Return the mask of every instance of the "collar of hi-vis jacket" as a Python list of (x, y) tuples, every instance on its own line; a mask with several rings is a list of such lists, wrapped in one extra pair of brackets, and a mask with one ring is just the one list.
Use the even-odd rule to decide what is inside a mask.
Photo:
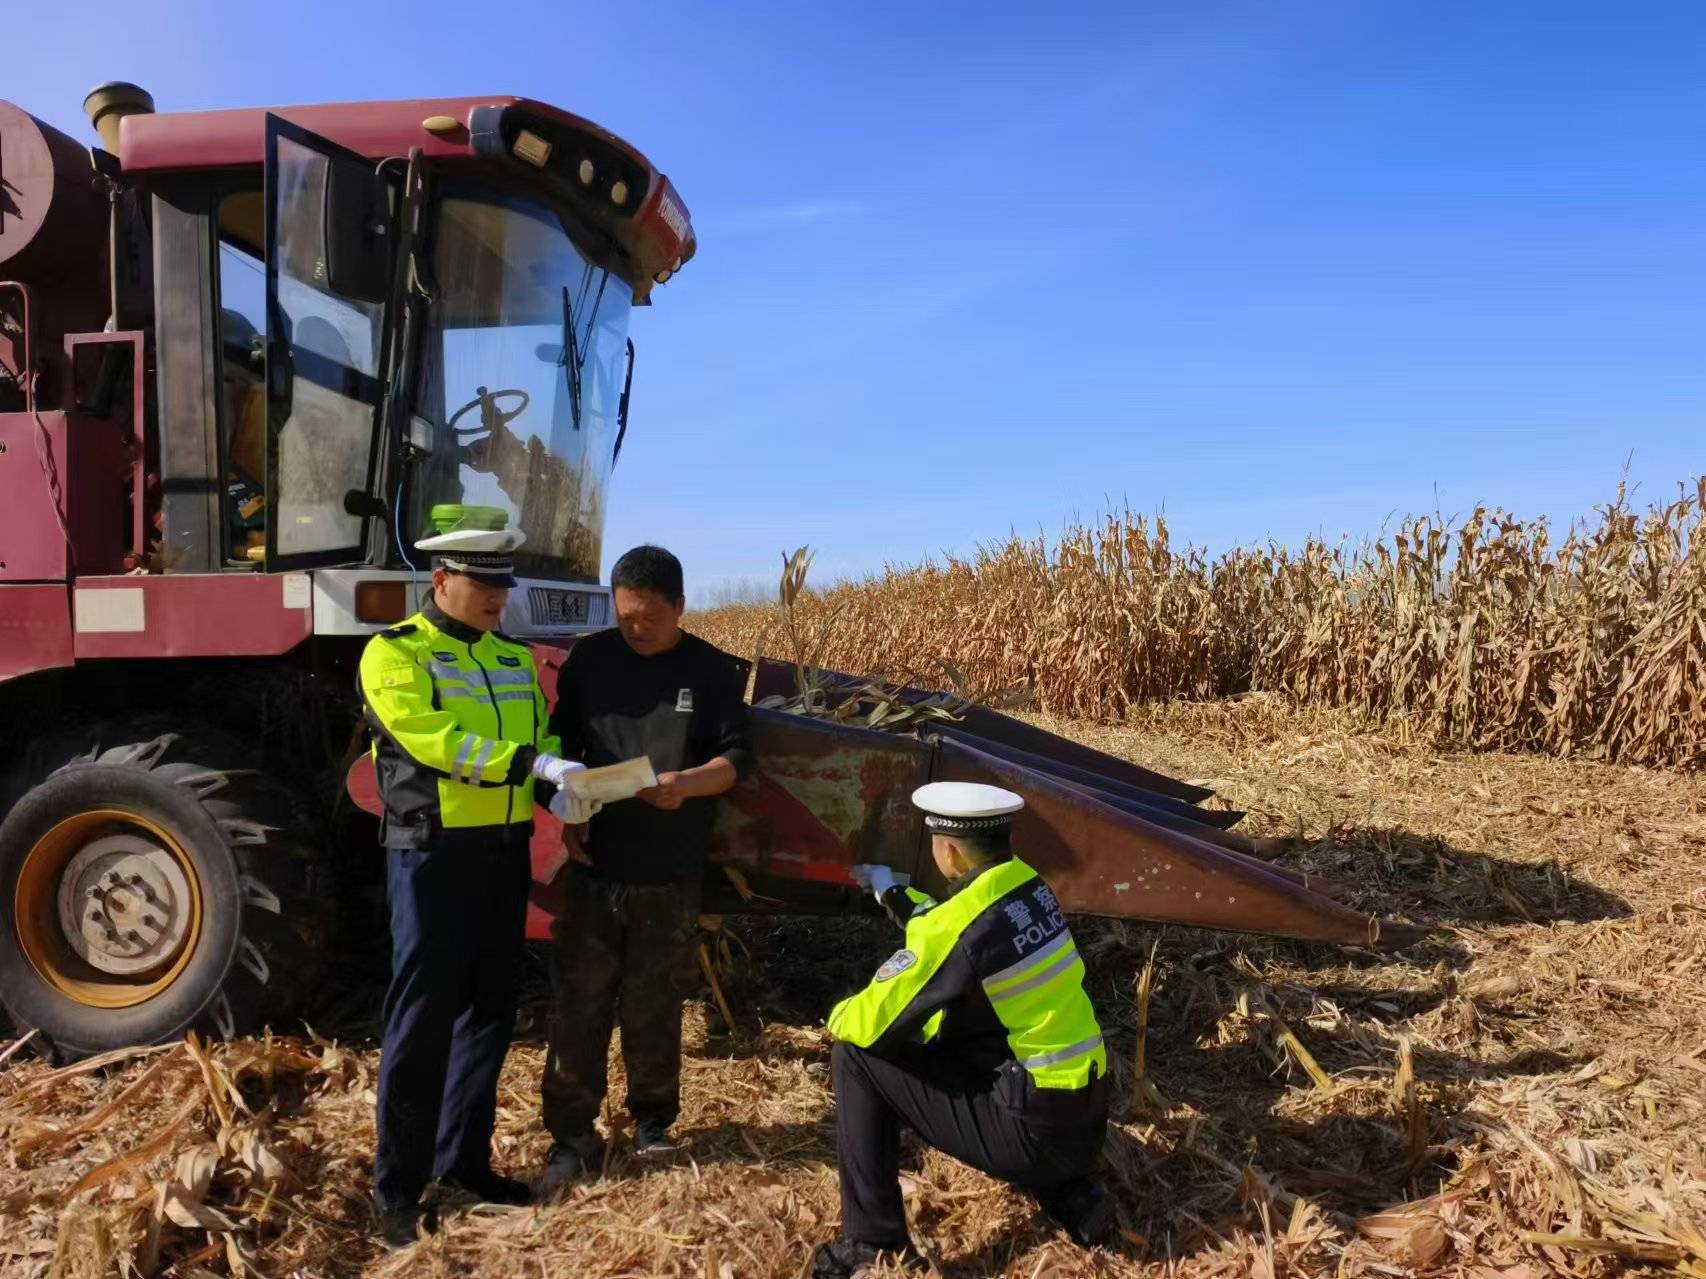
[(436, 629), (463, 643), (471, 645), (476, 643), (488, 633), (449, 616), (437, 603), (435, 594), (425, 602), (421, 609), (421, 615)]
[(944, 900), (952, 899), (968, 888), (981, 877), (1011, 863), (1016, 860), (1010, 854), (996, 859), (971, 867), (949, 882)]

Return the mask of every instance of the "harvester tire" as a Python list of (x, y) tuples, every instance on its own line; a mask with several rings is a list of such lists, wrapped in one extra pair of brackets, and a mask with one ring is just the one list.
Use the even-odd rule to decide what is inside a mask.
[(37, 1030), (39, 1044), (55, 1056), (68, 1057), (172, 1039), (193, 1028), (224, 1038), (284, 1022), (294, 1000), (312, 985), (310, 966), (315, 954), (311, 842), (287, 789), (258, 769), (237, 767), (242, 746), (202, 731), (141, 733), (133, 729), (79, 733), (76, 744), (39, 751), (29, 777), (7, 779), (18, 797), (0, 820), (0, 998), (20, 1031)]

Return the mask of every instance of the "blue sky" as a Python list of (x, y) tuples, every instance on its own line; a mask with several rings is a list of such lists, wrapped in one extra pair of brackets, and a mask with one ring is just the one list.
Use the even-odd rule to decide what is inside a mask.
[(1089, 516), (1117, 503), (1166, 512), (1176, 536), (1219, 549), (1238, 542), (1373, 532), (1394, 515), (1492, 502), (1566, 519), (1611, 496), (1623, 469), (1654, 499), (1706, 465), (1706, 163), (1706, 8), (1691, 3), (1229, 3), (805, 5), (332, 4), (236, 5), (180, 1), (155, 7), (29, 5), (10, 17), (5, 95), (82, 138), (82, 92), (107, 77), (143, 82), (164, 110), (490, 92), (533, 95), (597, 120), (634, 142), (670, 174), (694, 214), (700, 255), (634, 322), (639, 354), (632, 429), (612, 490), (606, 559), (640, 539), (674, 546), (698, 587), (741, 576), (773, 581), (781, 548), (811, 542), (823, 580)]

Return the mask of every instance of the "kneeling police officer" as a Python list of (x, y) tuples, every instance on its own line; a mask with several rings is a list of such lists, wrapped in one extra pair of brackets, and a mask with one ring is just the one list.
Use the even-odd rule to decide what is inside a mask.
[(898, 1141), (902, 1126), (961, 1161), (1026, 1190), (1081, 1244), (1094, 1243), (1111, 1224), (1112, 1202), (1088, 1174), (1106, 1133), (1109, 1099), (1103, 1037), (1083, 985), (1084, 967), (1057, 899), (1035, 871), (1010, 853), (1011, 822), (1024, 800), (1010, 792), (982, 784), (942, 782), (923, 786), (912, 795), (932, 835), (932, 854), (950, 889), (941, 903), (907, 886), (886, 866), (854, 866), (853, 873), (905, 931), (905, 945), (884, 963), (866, 989), (836, 1005), (830, 1016), (842, 1217), (840, 1237), (818, 1250), (812, 1274), (820, 1279), (855, 1277), (886, 1253), (912, 1266), (922, 1262), (908, 1236), (898, 1175)]

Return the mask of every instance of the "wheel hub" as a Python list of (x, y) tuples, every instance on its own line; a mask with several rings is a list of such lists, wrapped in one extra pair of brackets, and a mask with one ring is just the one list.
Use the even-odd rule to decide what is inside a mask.
[(191, 922), (191, 889), (176, 858), (164, 847), (135, 832), (104, 835), (85, 846), (70, 859), (59, 879), (57, 898), (59, 924), (67, 944), (77, 956), (96, 969), (113, 975), (136, 976), (164, 965), (179, 952)]

